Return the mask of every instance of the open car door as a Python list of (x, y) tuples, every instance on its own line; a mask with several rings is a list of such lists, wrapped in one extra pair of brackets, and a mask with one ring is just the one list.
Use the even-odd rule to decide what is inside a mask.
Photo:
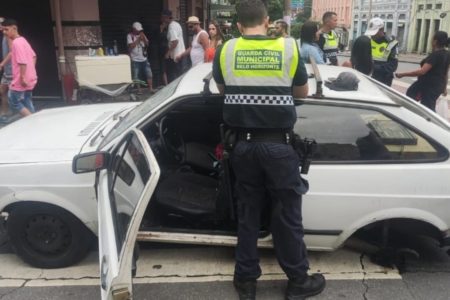
[(145, 211), (157, 184), (160, 174), (160, 170), (156, 160), (142, 132), (135, 129), (127, 135), (111, 153), (109, 167), (100, 171), (97, 178), (99, 237), (99, 251), (102, 300), (110, 299), (119, 300), (132, 298), (132, 271), (133, 255), (137, 233)]

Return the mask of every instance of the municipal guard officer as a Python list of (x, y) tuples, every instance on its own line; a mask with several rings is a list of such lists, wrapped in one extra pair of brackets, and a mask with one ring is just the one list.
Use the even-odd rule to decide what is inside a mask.
[(382, 83), (391, 87), (394, 76), (394, 72), (397, 70), (398, 64), (398, 58), (397, 60), (398, 49), (397, 51), (398, 41), (394, 39), (388, 39), (385, 34), (384, 29), (384, 21), (380, 18), (373, 18), (369, 21), (369, 25), (365, 35), (370, 36), (371, 38), (372, 55), (374, 63), (374, 67), (372, 77)]
[(337, 14), (334, 12), (325, 12), (322, 18), (322, 27), (318, 30), (319, 37), (318, 46), (323, 50), (324, 56), (324, 61), (327, 62), (327, 59), (331, 65), (338, 65), (338, 61), (337, 56), (339, 49), (339, 38), (337, 34), (334, 30), (337, 26), (338, 22)]
[(266, 36), (268, 25), (268, 19), (266, 7), (261, 0), (241, 0), (236, 9), (239, 29), (243, 36), (227, 41), (216, 54), (213, 66), (213, 75), (220, 92), (224, 94), (223, 118), (226, 124), (236, 131), (238, 139), (230, 156), (237, 183), (236, 191), (238, 200), (238, 239), (234, 280), (234, 285), (241, 299), (255, 299), (256, 287), (256, 279), (261, 275), (257, 246), (261, 214), (265, 207), (271, 207), (270, 228), (278, 261), (289, 279), (286, 295), (286, 299), (300, 299), (320, 293), (325, 288), (325, 278), (320, 274), (306, 275), (309, 268), (306, 249), (303, 239), (303, 232), (301, 208), (301, 195), (308, 191), (307, 182), (301, 179), (299, 171), (300, 159), (291, 144), (290, 134), (296, 120), (296, 113), (293, 97), (305, 97), (308, 93), (306, 68), (300, 58), (298, 48), (293, 38), (273, 38)]

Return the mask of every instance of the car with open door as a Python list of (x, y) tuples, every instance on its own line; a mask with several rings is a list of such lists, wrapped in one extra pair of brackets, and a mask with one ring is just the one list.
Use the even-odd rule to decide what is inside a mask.
[[(103, 286), (108, 289), (114, 278), (120, 278), (116, 290), (127, 287), (131, 273), (129, 266), (135, 235), (138, 241), (170, 242), (233, 246), (236, 242), (236, 219), (232, 167), (228, 166), (222, 147), (222, 137), (226, 131), (222, 117), (223, 99), (211, 78), (211, 64), (203, 64), (194, 68), (142, 103), (112, 103), (45, 110), (0, 129), (0, 209), (6, 220), (7, 233), (17, 254), (32, 265), (42, 267), (61, 267), (76, 263), (85, 255), (94, 236), (100, 237)], [(450, 126), (440, 117), (414, 101), (352, 69), (321, 65), (316, 72), (307, 64), (308, 72), (336, 78), (341, 71), (354, 72), (360, 81), (358, 91), (338, 92), (321, 86), (321, 78), (312, 76), (309, 80), (309, 96), (295, 101), (298, 118), (293, 130), (302, 137), (314, 139), (318, 144), (308, 175), (310, 189), (303, 199), (303, 222), (307, 247), (311, 250), (333, 250), (343, 245), (350, 236), (369, 231), (375, 243), (385, 246), (395, 234), (415, 233), (430, 236), (445, 245), (450, 243), (450, 186), (447, 181), (450, 176)], [(259, 242), (259, 247), (272, 247), (268, 209), (263, 216)], [(133, 147), (142, 149), (139, 164), (133, 161), (131, 152), (119, 159), (128, 138), (134, 139)], [(98, 168), (97, 172), (72, 173), (72, 159), (76, 155), (76, 170), (92, 170), (92, 156)], [(104, 233), (105, 225), (117, 230)]]

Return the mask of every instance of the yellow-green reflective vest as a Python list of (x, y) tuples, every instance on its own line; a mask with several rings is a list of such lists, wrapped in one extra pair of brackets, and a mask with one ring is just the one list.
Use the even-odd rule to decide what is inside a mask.
[(387, 62), (389, 57), (390, 56), (393, 49), (398, 43), (399, 42), (395, 40), (390, 42), (384, 41), (380, 43), (375, 42), (372, 38), (371, 42), (372, 52), (372, 56), (374, 61)]
[(292, 91), (293, 80), (299, 64), (299, 52), (295, 40), (289, 37), (285, 38), (281, 37), (276, 39), (241, 37), (226, 42), (220, 53), (220, 66), (225, 84), (224, 119), (227, 124), (235, 127), (254, 128), (287, 128), (292, 127), (296, 120), (296, 116)]
[(332, 30), (328, 33), (324, 33), (323, 36), (325, 40), (325, 42), (323, 48), (324, 51), (329, 50), (338, 50), (338, 37), (336, 33)]

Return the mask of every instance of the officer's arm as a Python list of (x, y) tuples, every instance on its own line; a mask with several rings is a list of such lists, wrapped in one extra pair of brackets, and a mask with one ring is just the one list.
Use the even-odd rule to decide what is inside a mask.
[(220, 58), (221, 54), (222, 46), (219, 46), (216, 50), (215, 56), (213, 62), (213, 72), (212, 70), (213, 77), (216, 83), (216, 85), (220, 93), (220, 94), (224, 94), (224, 84), (225, 82), (221, 71), (220, 62)]
[(292, 93), (294, 98), (305, 98), (308, 94), (308, 75), (305, 67), (304, 60), (301, 56), (299, 56), (299, 60), (296, 72), (294, 76)]
[(305, 84), (301, 86), (294, 86), (293, 89), (293, 97), (296, 98), (306, 98), (308, 94), (308, 83)]

